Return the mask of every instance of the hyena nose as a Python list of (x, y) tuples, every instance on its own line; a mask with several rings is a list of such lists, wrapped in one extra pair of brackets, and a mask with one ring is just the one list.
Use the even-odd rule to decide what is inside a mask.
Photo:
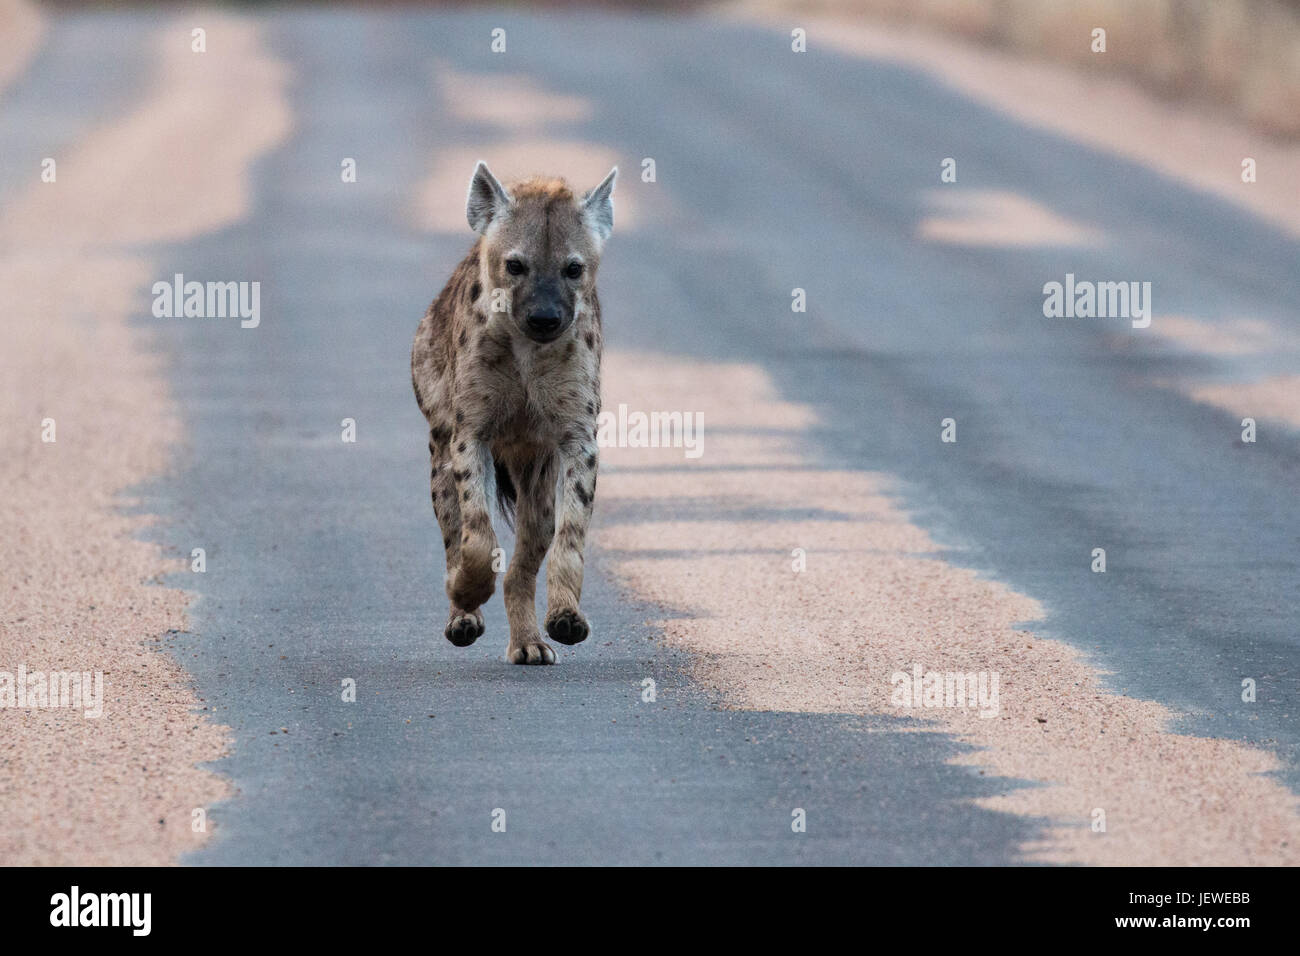
[(530, 331), (542, 335), (551, 334), (557, 331), (561, 323), (561, 316), (558, 309), (544, 309), (528, 314), (527, 324)]

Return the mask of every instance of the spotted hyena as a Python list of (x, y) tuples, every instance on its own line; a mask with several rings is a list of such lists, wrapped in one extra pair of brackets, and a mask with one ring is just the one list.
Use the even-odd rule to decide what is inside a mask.
[(518, 664), (554, 664), (555, 652), (540, 636), (535, 607), (536, 576), (548, 551), (546, 633), (561, 644), (576, 644), (588, 637), (589, 625), (579, 609), (585, 536), (595, 496), (602, 336), (596, 277), (602, 246), (612, 231), (615, 168), (597, 187), (579, 197), (560, 179), (533, 178), (506, 188), (479, 162), (470, 184), (466, 217), (479, 238), (422, 319), (411, 352), (415, 397), (430, 426), (431, 496), (445, 547), (450, 613), (444, 636), (457, 646), (469, 646), (485, 631), (482, 607), (494, 591), (499, 549), (489, 513), (489, 489), (493, 481), (502, 514), (516, 525), (517, 542), (503, 585), (509, 628), (508, 660)]

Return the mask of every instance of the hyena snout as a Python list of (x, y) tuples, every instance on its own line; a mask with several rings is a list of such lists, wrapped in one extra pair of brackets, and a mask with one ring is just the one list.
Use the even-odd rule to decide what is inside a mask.
[(540, 342), (548, 342), (558, 337), (572, 322), (574, 318), (573, 302), (566, 299), (559, 287), (540, 283), (526, 304), (524, 330), (531, 339)]
[(534, 339), (546, 340), (552, 338), (560, 331), (563, 317), (559, 310), (555, 308), (543, 308), (529, 314), (527, 318), (527, 330)]

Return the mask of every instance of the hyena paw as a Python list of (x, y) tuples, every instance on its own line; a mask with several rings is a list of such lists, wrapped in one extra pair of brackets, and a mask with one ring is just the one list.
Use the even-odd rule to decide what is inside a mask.
[(562, 609), (550, 613), (546, 620), (546, 630), (549, 637), (557, 642), (568, 645), (575, 645), (582, 642), (588, 637), (590, 628), (587, 621), (579, 611), (572, 609)]
[(454, 610), (444, 631), (445, 637), (454, 645), (458, 647), (466, 647), (470, 645), (484, 633), (485, 626), (481, 610), (470, 613)]
[(532, 641), (518, 644), (511, 643), (507, 651), (507, 658), (511, 664), (543, 665), (553, 664), (557, 661), (555, 651), (539, 638)]

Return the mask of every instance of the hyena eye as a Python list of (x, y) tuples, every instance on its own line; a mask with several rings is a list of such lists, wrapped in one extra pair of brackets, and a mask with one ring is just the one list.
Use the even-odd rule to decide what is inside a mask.
[(568, 265), (564, 271), (564, 275), (570, 279), (576, 279), (581, 277), (584, 268), (582, 263), (574, 262)]
[(508, 258), (505, 263), (507, 271), (510, 275), (517, 276), (522, 275), (527, 271), (526, 267), (522, 261), (516, 258)]

